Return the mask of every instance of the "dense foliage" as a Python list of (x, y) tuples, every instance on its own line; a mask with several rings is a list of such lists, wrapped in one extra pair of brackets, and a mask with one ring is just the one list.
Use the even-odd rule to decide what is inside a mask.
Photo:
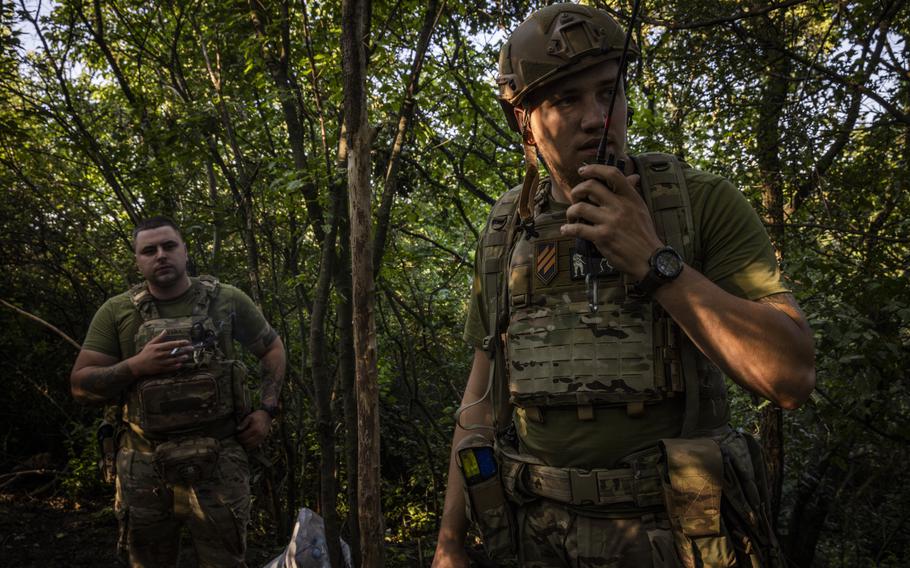
[[(339, 513), (345, 537), (353, 534), (351, 476), (354, 469), (350, 370), (350, 278), (346, 212), (340, 3), (320, 0), (293, 3), (73, 0), (53, 4), (21, 1), (0, 4), (0, 271), (0, 334), (5, 364), (0, 470), (45, 451), (67, 468), (67, 491), (101, 490), (91, 473), (93, 427), (101, 411), (77, 406), (69, 397), (68, 374), (77, 350), (33, 315), (80, 341), (97, 306), (138, 279), (128, 242), (133, 221), (148, 214), (167, 213), (182, 223), (197, 273), (211, 273), (248, 291), (286, 341), (290, 364), (280, 425), (265, 451), (274, 465), (257, 472), (258, 528), (282, 539), (297, 506)], [(790, 555), (800, 565), (910, 564), (910, 433), (910, 220), (910, 8), (901, 0), (738, 2), (734, 1), (645, 2), (637, 39), (644, 54), (632, 71), (632, 149), (673, 151), (698, 167), (728, 176), (742, 188), (763, 216), (816, 336), (819, 389), (807, 406), (783, 416), (785, 471), (779, 521)], [(491, 201), (518, 181), (521, 171), (520, 141), (508, 131), (494, 96), (494, 66), (503, 37), (540, 2), (373, 2), (368, 35), (368, 121), (374, 128), (372, 172), (377, 250), (376, 312), (381, 400), (383, 507), (392, 564), (430, 555), (443, 497), (453, 416), (472, 354), (459, 338), (472, 274), (473, 247)], [(750, 398), (735, 395), (736, 425), (755, 430), (762, 421)], [(626, 22), (632, 2), (623, 0), (608, 7)]]

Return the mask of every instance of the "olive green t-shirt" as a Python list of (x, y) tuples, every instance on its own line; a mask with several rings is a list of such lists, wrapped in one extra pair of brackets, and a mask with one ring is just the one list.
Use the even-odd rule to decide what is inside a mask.
[[(773, 248), (763, 224), (743, 194), (724, 178), (687, 167), (684, 172), (692, 208), (693, 219), (700, 245), (699, 258), (702, 274), (728, 293), (751, 300), (790, 290), (783, 284)], [(597, 407), (592, 420), (579, 421), (575, 407), (562, 408), (550, 407), (543, 410), (543, 423), (529, 420), (522, 409), (515, 409), (514, 418), (522, 449), (552, 466), (589, 468), (614, 467), (622, 457), (655, 444), (660, 438), (678, 436), (684, 413), (684, 401), (680, 397), (647, 407), (644, 416), (637, 418), (628, 416), (624, 407), (615, 408)], [(484, 338), (489, 335), (484, 286), (479, 267), (483, 267), (482, 246), (477, 245), (473, 290), (463, 336), (465, 341), (476, 348), (482, 348)], [(550, 199), (551, 210), (564, 209), (568, 206)]]
[[(246, 347), (271, 333), (271, 328), (258, 308), (246, 294), (231, 285), (219, 284), (217, 295), (209, 309), (215, 328), (220, 330), (218, 335), (219, 347), (227, 358), (233, 358), (233, 338)], [(135, 355), (135, 336), (142, 322), (142, 318), (132, 302), (129, 293), (125, 292), (107, 300), (96, 313), (90, 325), (82, 348), (106, 354), (121, 360)], [(156, 306), (161, 318), (178, 318), (192, 315), (194, 295), (192, 287), (179, 297), (167, 301), (156, 300)]]

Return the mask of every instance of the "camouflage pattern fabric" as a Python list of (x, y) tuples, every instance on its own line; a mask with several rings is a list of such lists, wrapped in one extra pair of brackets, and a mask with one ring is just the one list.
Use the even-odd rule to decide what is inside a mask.
[(583, 255), (574, 250), (574, 239), (559, 238), (559, 229), (566, 221), (564, 210), (540, 214), (534, 220), (538, 236), (517, 240), (511, 257), (509, 283), (510, 320), (506, 345), (509, 368), (509, 390), (515, 403), (522, 406), (572, 406), (596, 404), (621, 404), (663, 400), (671, 390), (682, 391), (682, 384), (670, 385), (663, 373), (655, 373), (655, 322), (651, 302), (628, 297), (623, 277), (604, 260), (600, 278), (600, 310), (594, 315), (589, 312), (583, 271), (575, 269)]
[(605, 568), (678, 567), (668, 520), (664, 517), (647, 514), (639, 517), (623, 518), (603, 518), (579, 514), (564, 506), (547, 500), (540, 500), (523, 506), (519, 512), (519, 565), (528, 568)]
[[(222, 283), (209, 313), (218, 331), (218, 348), (227, 359), (235, 359), (234, 339), (246, 347), (274, 332), (258, 308), (248, 296), (234, 286)], [(109, 298), (98, 310), (87, 332), (83, 348), (112, 356), (120, 360), (128, 358), (138, 352), (135, 342), (135, 336), (144, 320), (133, 304), (129, 291)], [(156, 308), (162, 318), (180, 318), (191, 314), (196, 302), (196, 294), (191, 290), (174, 300), (156, 301)]]
[(120, 525), (121, 534), (118, 546), (120, 554), (133, 568), (176, 567), (179, 551), (180, 526), (186, 526), (191, 534), (200, 567), (245, 567), (246, 528), (250, 513), (249, 469), (246, 453), (233, 438), (221, 441), (221, 451), (211, 478), (191, 486), (179, 485), (167, 486), (154, 468), (154, 454), (121, 447), (117, 456), (117, 479), (115, 509)]
[[(631, 492), (639, 498), (617, 500), (616, 504), (596, 505), (598, 499), (581, 506), (557, 501), (559, 490), (537, 491), (533, 487), (538, 471), (559, 469), (535, 464), (532, 456), (500, 453), (503, 485), (512, 505), (509, 521), (517, 527), (516, 544), (519, 565), (529, 567), (558, 566), (590, 566), (721, 567), (744, 566), (777, 568), (785, 565), (770, 520), (769, 497), (760, 448), (748, 434), (728, 429), (712, 438), (668, 439), (661, 440), (658, 465), (662, 497), (654, 501), (641, 501), (643, 487)], [(629, 456), (651, 465), (656, 449)], [(624, 474), (636, 479), (647, 477), (643, 471)], [(622, 487), (621, 471), (617, 469), (616, 490)], [(501, 557), (496, 559), (499, 565), (510, 564)], [(493, 516), (482, 520), (488, 522), (499, 517)]]

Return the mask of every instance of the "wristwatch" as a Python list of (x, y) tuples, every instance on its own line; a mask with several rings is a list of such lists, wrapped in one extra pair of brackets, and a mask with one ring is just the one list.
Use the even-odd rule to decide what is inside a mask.
[(278, 405), (267, 405), (263, 404), (259, 409), (266, 412), (269, 416), (273, 420), (277, 418), (280, 412)]
[(684, 263), (683, 259), (679, 253), (669, 246), (663, 246), (655, 251), (649, 259), (649, 270), (643, 279), (636, 284), (637, 292), (643, 296), (649, 296), (661, 286), (676, 279), (681, 273), (684, 267)]

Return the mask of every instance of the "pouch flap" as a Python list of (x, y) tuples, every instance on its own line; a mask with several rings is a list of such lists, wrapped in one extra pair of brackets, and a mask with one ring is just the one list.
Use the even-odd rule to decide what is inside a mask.
[(666, 506), (672, 523), (678, 526), (686, 536), (693, 538), (719, 535), (721, 531), (720, 526), (720, 511), (723, 477), (723, 461), (720, 447), (716, 441), (706, 438), (699, 439), (663, 439), (660, 444), (664, 457), (666, 470), (664, 482)]

